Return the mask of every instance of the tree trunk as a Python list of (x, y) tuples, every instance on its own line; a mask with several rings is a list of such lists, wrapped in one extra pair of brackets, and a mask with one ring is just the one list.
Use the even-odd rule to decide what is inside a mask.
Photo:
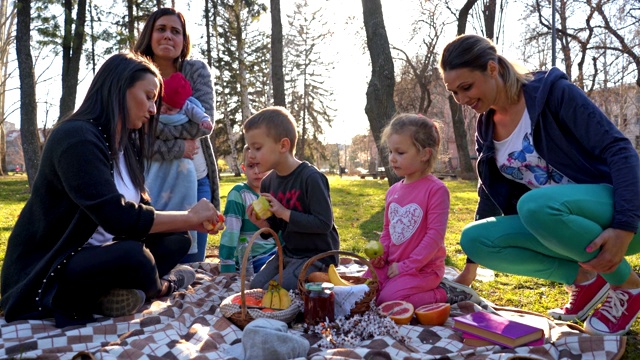
[(129, 48), (133, 48), (135, 44), (135, 29), (134, 6), (134, 1), (132, 0), (127, 0), (127, 28), (128, 36)]
[[(243, 18), (242, 13), (245, 8), (244, 1), (236, 0), (234, 6), (237, 31), (235, 35), (236, 46), (236, 50), (238, 61), (238, 65), (239, 83), (241, 95), (241, 108), (242, 124), (251, 116), (251, 112), (249, 96), (249, 88), (247, 80), (247, 69), (245, 53), (245, 35), (243, 25)], [(235, 136), (230, 122), (228, 122), (227, 126), (230, 145), (230, 149), (232, 158), (236, 163), (232, 167), (239, 169), (237, 162), (238, 157), (236, 139), (237, 141), (237, 136)]]
[(92, 73), (95, 77), (96, 69), (96, 52), (95, 48), (96, 42), (96, 36), (94, 30), (95, 20), (93, 14), (93, 5), (92, 0), (89, 0), (89, 6), (88, 4), (90, 19), (90, 39), (91, 48), (90, 52), (91, 64)]
[(286, 107), (283, 65), (283, 41), (281, 17), (280, 4), (280, 0), (270, 0), (271, 10), (271, 21), (272, 25), (271, 34), (271, 53), (272, 51), (271, 66), (273, 93), (274, 105)]
[[(206, 50), (206, 54), (207, 63), (211, 69), (213, 67), (213, 61), (211, 43), (212, 39), (211, 28), (211, 24), (212, 10), (210, 7), (210, 0), (205, 0), (204, 8), (205, 16), (205, 30), (206, 44), (205, 42)], [(211, 119), (213, 123), (216, 119)], [(212, 15), (215, 16), (215, 11)]]
[(76, 17), (75, 28), (72, 34), (73, 20), (72, 11), (73, 5), (71, 0), (64, 0), (65, 12), (65, 26), (63, 38), (62, 48), (62, 92), (60, 102), (60, 111), (59, 120), (72, 112), (75, 108), (79, 71), (85, 32), (84, 30), (86, 18), (86, 0), (78, 0)]
[(4, 121), (3, 121), (1, 122), (0, 123), (0, 176), (4, 176), (6, 173), (8, 169), (7, 170), (6, 152), (7, 154), (6, 147), (6, 135), (4, 127)]
[(18, 61), (19, 76), (20, 82), (20, 95), (21, 137), (26, 170), (30, 188), (33, 184), (33, 181), (38, 170), (41, 155), (37, 121), (37, 108), (34, 71), (30, 42), (31, 20), (31, 2), (28, 0), (17, 0), (16, 52)]
[[(472, 179), (476, 177), (469, 153), (469, 148), (464, 118), (461, 105), (456, 102), (452, 95), (448, 95), (448, 100), (452, 118), (452, 122), (457, 151), (460, 169), (460, 177), (464, 179)], [(458, 23), (458, 31), (457, 35), (461, 35), (465, 33), (467, 20), (470, 12), (477, 0), (467, 0), (459, 12)]]
[(380, 0), (362, 0), (364, 24), (367, 38), (367, 45), (371, 59), (372, 71), (371, 79), (366, 92), (367, 101), (365, 109), (373, 136), (377, 146), (379, 159), (385, 168), (389, 186), (395, 183), (401, 179), (389, 169), (387, 149), (379, 145), (382, 131), (397, 111), (393, 98), (395, 83), (394, 66), (384, 22)]
[(454, 135), (456, 142), (456, 147), (458, 154), (459, 163), (461, 171), (460, 178), (468, 180), (475, 179), (476, 177), (470, 158), (469, 151), (466, 127), (465, 126), (465, 120), (462, 111), (462, 107), (457, 103), (452, 95), (448, 95), (448, 99), (451, 112)]
[(6, 135), (4, 125), (6, 115), (4, 111), (6, 99), (6, 84), (9, 77), (8, 66), (8, 57), (15, 39), (13, 35), (13, 28), (16, 15), (14, 2), (9, 9), (9, 0), (0, 0), (0, 21), (2, 21), (2, 25), (0, 28), (0, 72), (2, 75), (2, 81), (0, 81), (0, 175), (4, 175), (7, 171), (6, 150)]
[(484, 11), (483, 11), (485, 26), (486, 37), (495, 40), (495, 29), (496, 7), (496, 0), (485, 0), (483, 6), (484, 4)]
[(457, 35), (461, 35), (465, 33), (466, 31), (466, 26), (469, 14), (474, 5), (476, 4), (477, 0), (467, 0), (463, 6), (460, 10), (458, 15), (457, 34)]
[[(297, 154), (297, 158), (301, 160), (307, 160), (305, 155), (305, 151), (307, 135), (307, 112), (309, 104), (308, 98), (309, 92), (307, 87), (308, 83), (307, 72), (307, 67), (305, 66), (303, 70), (303, 83), (302, 106), (302, 113), (299, 119), (297, 120), (301, 122), (300, 131), (301, 134), (299, 138), (296, 149)], [(304, 64), (308, 64), (308, 59), (305, 55)]]
[(235, 0), (234, 9), (234, 15), (236, 26), (234, 37), (238, 62), (238, 73), (239, 79), (238, 79), (241, 95), (240, 102), (242, 119), (242, 123), (251, 116), (250, 102), (249, 97), (249, 91), (247, 77), (248, 78), (245, 51), (245, 44), (242, 14), (244, 7), (244, 3), (240, 0)]

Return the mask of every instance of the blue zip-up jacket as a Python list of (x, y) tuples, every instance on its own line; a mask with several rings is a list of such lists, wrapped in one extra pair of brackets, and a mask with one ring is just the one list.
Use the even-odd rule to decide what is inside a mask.
[[(531, 119), (533, 143), (538, 154), (549, 164), (577, 184), (611, 184), (614, 190), (614, 214), (610, 228), (636, 232), (640, 221), (640, 164), (638, 154), (629, 141), (586, 95), (583, 91), (569, 81), (568, 77), (559, 69), (553, 68), (548, 71), (535, 73), (533, 79), (523, 86), (525, 102)], [(525, 185), (509, 179), (500, 173), (495, 158), (493, 109), (479, 115), (477, 123), (476, 140), (479, 203), (476, 212), (476, 220), (492, 216), (517, 214), (517, 203), (521, 196), (531, 189)]]

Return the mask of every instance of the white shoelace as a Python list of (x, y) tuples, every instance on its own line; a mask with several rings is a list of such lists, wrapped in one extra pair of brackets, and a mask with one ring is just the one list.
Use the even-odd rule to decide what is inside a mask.
[(618, 291), (611, 289), (609, 293), (605, 303), (600, 307), (599, 312), (606, 316), (610, 321), (614, 322), (618, 321), (618, 320), (625, 311), (627, 307), (627, 300), (629, 299), (629, 295), (623, 291)]
[(566, 308), (571, 309), (572, 309), (575, 303), (577, 297), (580, 290), (581, 289), (573, 285), (569, 285), (568, 284), (567, 289), (570, 293), (570, 297), (569, 301), (565, 306)]

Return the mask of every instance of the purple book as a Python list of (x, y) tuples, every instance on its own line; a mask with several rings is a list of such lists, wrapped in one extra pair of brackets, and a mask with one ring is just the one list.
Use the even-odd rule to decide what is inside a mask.
[(487, 340), (506, 347), (512, 348), (531, 343), (544, 338), (544, 331), (542, 329), (508, 319), (488, 312), (480, 311), (469, 314), (453, 318), (454, 323), (453, 328), (462, 332), (474, 335), (479, 338)]
[[(492, 341), (483, 339), (473, 334), (465, 332), (462, 332), (463, 342), (464, 344), (472, 346), (476, 346), (497, 345)], [(529, 343), (524, 344), (520, 346), (542, 346), (546, 343), (544, 337), (542, 337)], [(502, 344), (497, 344), (500, 345)]]

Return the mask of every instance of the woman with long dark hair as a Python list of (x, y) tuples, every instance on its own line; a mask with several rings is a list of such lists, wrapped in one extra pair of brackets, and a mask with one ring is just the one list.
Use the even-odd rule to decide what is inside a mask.
[(55, 317), (57, 327), (94, 321), (93, 314), (116, 316), (132, 314), (149, 298), (162, 296), (186, 287), (194, 280), (195, 274), (190, 267), (176, 266), (189, 249), (190, 243), (186, 230), (206, 231), (203, 222), (216, 223), (218, 212), (208, 200), (201, 201), (187, 211), (159, 212), (149, 205), (144, 176), (144, 161), (153, 147), (156, 113), (161, 101), (162, 79), (156, 66), (143, 56), (132, 54), (117, 54), (106, 60), (92, 81), (86, 96), (78, 110), (56, 124), (45, 144), (39, 169), (32, 188), (32, 193), (21, 213), (9, 238), (1, 275), (1, 305), (6, 321)]
[[(156, 133), (157, 139), (151, 161), (157, 162), (148, 175), (150, 192), (157, 198), (162, 194), (171, 194), (179, 197), (189, 190), (184, 187), (192, 187), (197, 193), (197, 199), (205, 198), (210, 200), (216, 208), (220, 210), (219, 179), (216, 160), (210, 138), (211, 131), (204, 132), (199, 126), (191, 121), (178, 125), (168, 125), (160, 123)], [(213, 123), (215, 120), (215, 99), (211, 71), (205, 62), (189, 58), (191, 51), (191, 40), (183, 14), (172, 8), (162, 8), (151, 13), (147, 19), (133, 50), (150, 58), (155, 63), (164, 79), (168, 79), (173, 73), (180, 72), (187, 79), (193, 90), (192, 97), (198, 101)], [(184, 158), (193, 160), (196, 172), (196, 184), (186, 184), (171, 174), (171, 163)], [(203, 261), (205, 257), (208, 237), (207, 232), (200, 232), (192, 235), (196, 238), (189, 253), (181, 262), (192, 262)], [(165, 204), (156, 204), (161, 210), (176, 210), (176, 207), (184, 207), (187, 199), (173, 198)], [(172, 181), (167, 179), (177, 179)]]

